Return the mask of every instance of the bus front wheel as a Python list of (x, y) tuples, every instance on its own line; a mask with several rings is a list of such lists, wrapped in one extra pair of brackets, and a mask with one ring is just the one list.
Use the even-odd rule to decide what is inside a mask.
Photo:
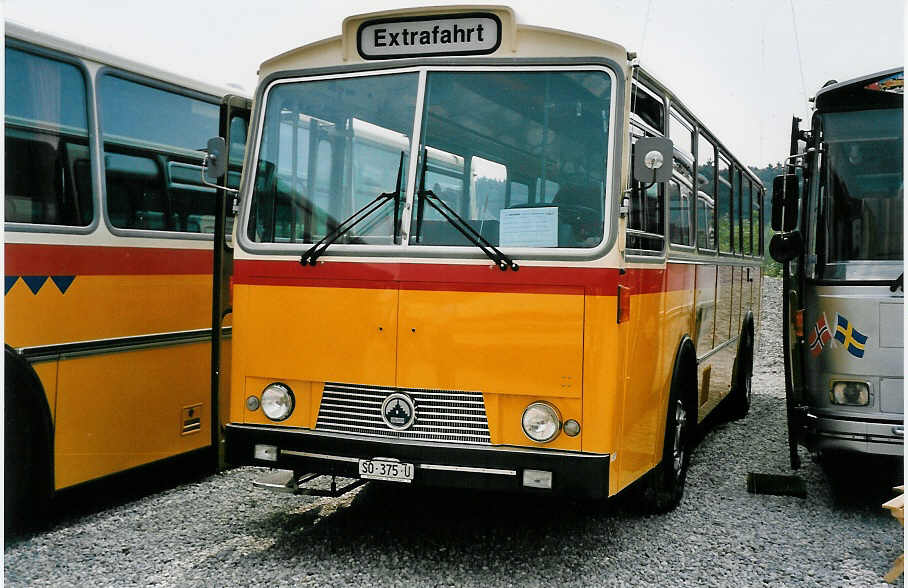
[(667, 409), (665, 432), (661, 462), (648, 476), (648, 482), (643, 489), (643, 506), (646, 511), (660, 513), (674, 509), (682, 499), (690, 457), (693, 435), (697, 420), (697, 414), (691, 402), (688, 387), (692, 381), (695, 391), (696, 375), (696, 368), (690, 373), (689, 361), (684, 361), (683, 355), (674, 370)]

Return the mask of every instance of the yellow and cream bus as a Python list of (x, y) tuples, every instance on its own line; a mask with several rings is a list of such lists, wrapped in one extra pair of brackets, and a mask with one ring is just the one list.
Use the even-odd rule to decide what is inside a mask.
[(287, 490), (316, 474), (413, 484), (561, 493), (594, 498), (612, 496), (640, 479), (653, 508), (672, 508), (682, 497), (693, 429), (722, 404), (738, 417), (747, 413), (761, 278), (763, 185), (686, 106), (615, 42), (519, 23), (508, 7), (480, 6), (423, 8), (353, 16), (343, 22), (341, 35), (286, 52), (261, 64), (234, 237), (232, 374), (227, 443), (228, 461), (285, 469)]
[(5, 512), (7, 522), (26, 523), (46, 508), (52, 492), (152, 462), (212, 447), (212, 395), (209, 378), (212, 301), (212, 235), (218, 198), (215, 190), (203, 185), (201, 174), (205, 143), (211, 134), (232, 132), (231, 156), (236, 168), (227, 178), (238, 183), (248, 114), (237, 110), (227, 129), (220, 116), (227, 92), (7, 22), (5, 56), (5, 298)]

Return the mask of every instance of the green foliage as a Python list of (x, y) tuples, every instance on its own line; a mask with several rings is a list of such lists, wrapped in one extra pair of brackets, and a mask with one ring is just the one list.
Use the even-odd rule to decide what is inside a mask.
[(764, 275), (776, 277), (780, 277), (782, 273), (782, 269), (781, 265), (770, 257), (768, 251), (769, 242), (772, 237), (773, 232), (770, 226), (772, 201), (771, 194), (773, 179), (777, 176), (785, 173), (785, 168), (780, 161), (779, 163), (769, 164), (761, 169), (750, 165), (750, 170), (762, 181), (766, 191), (764, 199), (763, 217), (764, 219), (764, 245), (766, 252), (763, 264)]

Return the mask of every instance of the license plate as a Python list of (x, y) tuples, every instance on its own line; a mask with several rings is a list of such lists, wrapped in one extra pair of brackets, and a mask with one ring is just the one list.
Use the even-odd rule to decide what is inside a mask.
[(359, 460), (359, 474), (361, 478), (366, 479), (400, 482), (409, 483), (413, 480), (415, 468), (413, 464), (381, 459), (375, 459), (371, 460)]

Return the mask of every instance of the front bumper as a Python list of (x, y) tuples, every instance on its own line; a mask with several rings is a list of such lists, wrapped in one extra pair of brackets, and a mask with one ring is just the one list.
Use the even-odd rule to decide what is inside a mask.
[[(316, 432), (305, 429), (254, 425), (228, 424), (226, 428), (226, 459), (231, 465), (251, 465), (294, 470), (298, 472), (330, 474), (352, 478), (358, 478), (358, 463), (360, 459), (389, 458), (415, 464), (414, 485), (562, 494), (581, 498), (600, 499), (608, 496), (610, 455), (501, 446), (444, 445)], [(529, 488), (523, 485), (524, 470), (538, 470), (552, 472), (552, 489)], [(254, 455), (255, 445), (269, 445), (277, 447), (276, 461), (256, 459)]]
[(808, 412), (804, 418), (806, 438), (804, 443), (811, 451), (844, 451), (867, 454), (899, 456), (904, 456), (904, 421), (894, 421), (858, 420)]

